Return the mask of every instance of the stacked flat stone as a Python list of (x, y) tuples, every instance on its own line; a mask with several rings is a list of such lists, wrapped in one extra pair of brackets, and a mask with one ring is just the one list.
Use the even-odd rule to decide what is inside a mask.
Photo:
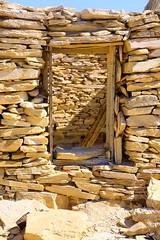
[(41, 84), (41, 70), (44, 66), (44, 61), (42, 57), (43, 48), (46, 44), (45, 37), (47, 33), (44, 23), (46, 16), (42, 11), (37, 9), (24, 7), (17, 4), (10, 4), (6, 2), (1, 2), (0, 5), (0, 111), (1, 115), (0, 136), (0, 167), (18, 167), (22, 166), (27, 167), (39, 165), (48, 163), (49, 155), (47, 151), (47, 147), (48, 141), (47, 137), (48, 133), (45, 132), (45, 128), (48, 124), (47, 112), (46, 110), (48, 105), (44, 96), (40, 96), (39, 87)]
[(159, 31), (160, 27), (160, 20), (157, 14), (150, 11), (130, 18), (128, 21), (128, 25), (131, 31), (130, 39), (126, 41), (124, 50), (126, 54), (127, 62), (123, 64), (123, 72), (125, 75), (123, 79), (129, 96), (123, 101), (122, 108), (123, 112), (126, 117), (127, 129), (126, 127), (124, 142), (125, 140), (125, 151), (128, 156), (129, 154), (129, 160), (133, 162), (135, 166), (139, 167), (139, 178), (149, 179), (152, 175), (159, 179), (160, 168), (160, 132), (159, 128), (160, 124), (160, 61), (160, 35)]
[(54, 54), (53, 57), (53, 112), (54, 136), (54, 140), (57, 144), (61, 144), (64, 146), (68, 144), (77, 144), (81, 143), (83, 139), (87, 134), (89, 130), (95, 121), (102, 106), (105, 104), (106, 90), (105, 84), (107, 76), (107, 62), (105, 54), (97, 55), (80, 54), (76, 55), (62, 54)]

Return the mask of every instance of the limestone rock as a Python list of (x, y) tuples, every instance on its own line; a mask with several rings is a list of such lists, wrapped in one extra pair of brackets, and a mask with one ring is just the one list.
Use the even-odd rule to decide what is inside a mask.
[(149, 232), (149, 229), (144, 223), (140, 222), (138, 223), (137, 223), (131, 227), (129, 228), (125, 231), (123, 232), (128, 236), (135, 236), (141, 234), (145, 234)]
[(140, 107), (129, 109), (124, 106), (123, 105), (122, 109), (125, 116), (141, 115), (143, 115), (150, 114), (153, 109), (153, 107)]
[(89, 193), (83, 192), (78, 188), (76, 188), (72, 186), (67, 185), (65, 186), (54, 185), (50, 186), (45, 186), (45, 190), (47, 191), (56, 193), (64, 195), (71, 197), (75, 197), (83, 199), (89, 199), (93, 200), (96, 199), (96, 195)]
[(31, 200), (35, 200), (42, 203), (48, 207), (49, 208), (57, 209), (56, 198), (57, 198), (57, 194), (45, 192), (37, 193), (39, 192), (22, 192), (18, 191), (16, 194), (16, 201), (19, 200), (25, 199), (26, 201), (26, 199)]
[(23, 139), (11, 140), (6, 140), (0, 139), (0, 151), (5, 152), (15, 152), (19, 149), (23, 142)]
[(123, 179), (124, 179), (136, 181), (137, 178), (136, 178), (135, 174), (127, 173), (120, 172), (108, 171), (101, 171), (100, 174), (100, 176), (107, 178)]
[(70, 178), (66, 172), (57, 172), (44, 176), (37, 177), (36, 180), (39, 183), (43, 183), (58, 184), (65, 184), (69, 182), (70, 180)]
[(159, 153), (160, 151), (160, 139), (157, 139), (149, 141), (149, 143), (150, 147), (155, 148)]
[(30, 123), (31, 123), (32, 126), (39, 126), (43, 128), (43, 127), (47, 127), (49, 122), (49, 121), (48, 117), (40, 117), (26, 116), (26, 120)]
[(25, 110), (24, 108), (24, 112), (27, 116), (28, 115), (32, 117), (35, 117), (42, 118), (47, 116), (47, 113), (45, 109), (38, 109), (30, 108), (26, 108)]
[[(15, 68), (17, 69), (9, 70), (8, 70), (0, 72), (0, 80), (3, 81), (10, 80), (27, 79), (37, 79), (39, 77), (40, 71), (36, 69), (29, 69), (19, 68)], [(30, 89), (31, 90), (34, 88)], [(22, 84), (23, 86), (23, 83)]]
[(0, 218), (3, 225), (6, 230), (8, 230), (12, 228), (17, 226), (16, 222), (25, 214), (29, 213), (27, 212), (33, 213), (31, 212), (35, 213), (37, 211), (45, 211), (49, 210), (45, 205), (35, 200), (25, 200), (17, 201), (17, 202), (5, 200), (1, 200), (0, 203)]
[[(85, 213), (73, 211), (65, 210), (51, 210), (47, 212), (39, 212), (27, 215), (27, 224), (24, 237), (25, 240), (35, 239), (44, 240), (42, 239), (53, 240), (53, 239), (60, 240), (65, 240), (63, 239), (72, 240), (78, 240), (82, 239), (83, 235), (87, 231), (88, 221), (87, 215)], [(34, 224), (37, 223), (39, 224)]]
[(148, 127), (159, 126), (160, 124), (160, 117), (152, 115), (144, 115), (140, 116), (131, 116), (126, 119), (127, 125), (131, 127)]
[(34, 126), (36, 127), (17, 128), (13, 128), (9, 129), (11, 128), (5, 129), (0, 129), (0, 137), (8, 137), (13, 138), (11, 137), (15, 137), (19, 136), (17, 137), (28, 135), (36, 134), (44, 132), (44, 129), (40, 127)]
[(160, 181), (153, 178), (151, 178), (149, 185), (147, 189), (148, 194), (147, 201), (146, 200), (147, 207), (151, 208), (158, 209), (160, 210)]
[(153, 106), (157, 104), (158, 103), (158, 99), (157, 96), (153, 95), (141, 95), (139, 96), (133, 97), (126, 100), (125, 105), (128, 108), (135, 108), (140, 107)]
[(99, 193), (101, 186), (97, 184), (90, 183), (82, 180), (77, 180), (79, 179), (75, 180), (74, 181), (77, 187), (81, 189), (90, 193), (97, 194)]
[(39, 135), (41, 136), (28, 136), (24, 137), (24, 144), (31, 145), (47, 145), (48, 143), (48, 139), (46, 137)]

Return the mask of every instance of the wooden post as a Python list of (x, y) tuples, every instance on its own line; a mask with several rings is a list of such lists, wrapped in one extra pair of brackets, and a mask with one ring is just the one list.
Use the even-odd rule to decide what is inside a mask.
[(106, 101), (106, 146), (110, 152), (111, 159), (113, 160), (114, 158), (114, 107), (115, 89), (115, 68), (116, 62), (115, 64), (116, 58), (116, 46), (110, 46), (108, 47), (107, 62), (107, 82)]
[(52, 118), (53, 110), (52, 103), (53, 105), (52, 100), (52, 83), (53, 79), (52, 68), (52, 47), (49, 47), (49, 63), (48, 61), (49, 65), (49, 69), (48, 67), (49, 73), (49, 149), (51, 156), (51, 162), (53, 159), (53, 125), (52, 127), (53, 122)]

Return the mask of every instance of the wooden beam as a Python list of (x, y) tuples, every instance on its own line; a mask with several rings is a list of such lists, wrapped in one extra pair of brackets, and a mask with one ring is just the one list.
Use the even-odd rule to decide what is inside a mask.
[(67, 48), (62, 48), (62, 49), (60, 48), (56, 49), (58, 48), (53, 48), (53, 53), (57, 53), (72, 54), (105, 54), (106, 52), (106, 47), (95, 47), (91, 48), (74, 48), (76, 49), (72, 48), (71, 49)]
[(116, 57), (116, 46), (110, 46), (108, 51), (107, 58), (107, 82), (106, 101), (106, 146), (109, 150), (111, 155), (111, 159), (115, 158), (114, 157), (114, 107), (115, 89), (115, 69), (116, 63), (115, 65)]
[[(123, 46), (124, 43), (120, 41), (118, 42), (112, 42), (96, 43), (90, 44), (86, 43), (82, 44), (73, 44), (65, 45), (61, 44), (54, 46), (54, 50), (55, 48), (59, 49), (63, 49), (64, 47), (64, 49), (69, 48), (69, 49), (74, 48), (87, 48), (85, 47), (90, 48), (97, 47), (101, 48), (102, 47), (115, 46), (119, 46), (119, 45)], [(48, 46), (52, 46), (53, 47), (49, 42)]]
[(53, 112), (52, 99), (52, 83), (53, 79), (52, 72), (52, 47), (49, 47), (49, 70), (48, 68), (49, 72), (49, 149), (51, 156), (51, 162), (53, 158), (53, 128), (52, 124), (53, 124), (52, 116)]

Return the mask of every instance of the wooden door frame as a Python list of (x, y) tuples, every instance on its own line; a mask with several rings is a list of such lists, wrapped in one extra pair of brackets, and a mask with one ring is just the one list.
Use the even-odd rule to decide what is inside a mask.
[(52, 109), (52, 53), (76, 54), (80, 53), (83, 54), (87, 54), (106, 53), (107, 55), (107, 70), (106, 103), (106, 143), (105, 145), (108, 149), (110, 153), (110, 158), (113, 162), (114, 158), (114, 108), (115, 92), (116, 76), (115, 78), (116, 70), (116, 48), (123, 45), (123, 42), (112, 42), (114, 43), (90, 44), (74, 44), (67, 46), (60, 45), (52, 47), (52, 45), (47, 47), (47, 58), (46, 67), (48, 72), (47, 77), (44, 78), (45, 84), (46, 86), (46, 80), (47, 82), (48, 89), (49, 95), (48, 93), (49, 99), (48, 97), (49, 109), (49, 125), (48, 129), (49, 133), (49, 149), (51, 156), (51, 161), (53, 158), (53, 139), (52, 116), (53, 118)]

